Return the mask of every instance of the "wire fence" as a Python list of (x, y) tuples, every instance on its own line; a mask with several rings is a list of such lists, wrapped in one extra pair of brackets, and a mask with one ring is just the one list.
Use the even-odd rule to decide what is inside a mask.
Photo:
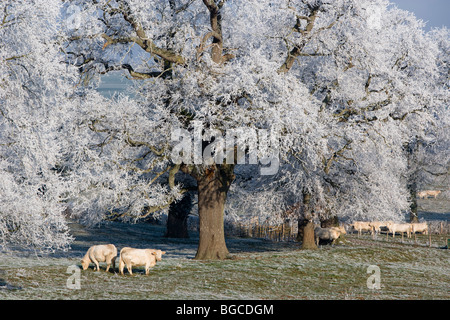
[(273, 225), (253, 223), (245, 223), (241, 222), (239, 223), (227, 224), (225, 230), (227, 236), (233, 236), (251, 238), (259, 238), (274, 241), (295, 241), (297, 237), (298, 229), (297, 223), (286, 223), (278, 225)]
[[(288, 242), (297, 241), (298, 227), (297, 221), (292, 221), (277, 225), (261, 224), (257, 222), (233, 222), (225, 221), (225, 235), (228, 237), (255, 238), (268, 240), (278, 242)], [(403, 239), (401, 235), (396, 235), (395, 241), (406, 241), (418, 243), (418, 244), (426, 242), (426, 243), (433, 242), (445, 243), (450, 236), (450, 221), (428, 221), (428, 235), (417, 234), (415, 235), (411, 235), (411, 240)], [(385, 230), (379, 235), (372, 235), (368, 233), (373, 239), (387, 241), (385, 240), (392, 241), (392, 234)], [(198, 220), (188, 224), (190, 225), (189, 230), (198, 231)], [(358, 232), (351, 230), (350, 225), (343, 225), (349, 234), (356, 234)]]

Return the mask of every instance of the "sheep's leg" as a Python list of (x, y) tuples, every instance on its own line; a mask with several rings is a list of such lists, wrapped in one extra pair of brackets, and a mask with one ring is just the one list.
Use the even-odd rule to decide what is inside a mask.
[(127, 268), (129, 273), (130, 273), (131, 276), (132, 274), (132, 265), (130, 264), (128, 265), (127, 263)]
[(94, 259), (91, 261), (95, 264), (94, 271), (99, 271), (99, 264), (97, 260), (95, 259)]
[(124, 273), (123, 274), (124, 267), (124, 262), (120, 257), (119, 262), (119, 272), (122, 276)]
[(111, 265), (112, 262), (113, 267), (113, 271), (115, 271), (115, 257), (109, 256), (106, 259), (107, 266), (106, 271), (107, 272), (108, 272)]
[(111, 264), (111, 260), (109, 259), (110, 260), (106, 260), (107, 265), (106, 270), (106, 272), (108, 272)]

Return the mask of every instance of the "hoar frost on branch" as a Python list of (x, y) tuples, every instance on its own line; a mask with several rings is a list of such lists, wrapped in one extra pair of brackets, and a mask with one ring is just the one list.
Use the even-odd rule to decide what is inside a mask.
[(60, 180), (55, 166), (58, 161), (61, 145), (60, 134), (64, 127), (61, 122), (66, 116), (64, 110), (71, 82), (69, 68), (59, 62), (61, 58), (56, 45), (60, 7), (60, 1), (37, 1), (1, 1), (0, 6), (0, 198), (0, 248), (4, 249), (11, 244), (33, 248), (38, 251), (44, 251), (67, 248), (72, 239), (63, 214), (65, 207), (61, 201), (61, 195), (64, 189), (64, 182)]
[[(63, 185), (60, 195), (71, 207), (75, 216), (89, 223), (118, 218), (132, 220), (167, 211), (171, 202), (180, 200), (189, 189), (182, 177), (187, 175), (196, 180), (200, 223), (200, 240), (197, 258), (224, 258), (228, 254), (223, 235), (224, 210), (231, 216), (255, 216), (277, 220), (282, 212), (303, 201), (306, 194), (313, 207), (319, 208), (323, 216), (335, 215), (352, 219), (399, 219), (410, 202), (408, 148), (412, 136), (422, 140), (433, 129), (432, 125), (448, 99), (448, 92), (442, 89), (442, 65), (437, 57), (443, 54), (436, 38), (423, 32), (423, 24), (411, 14), (393, 7), (388, 1), (322, 0), (239, 1), (235, 0), (153, 0), (112, 0), (88, 1), (70, 0), (63, 4), (63, 39), (59, 38), (68, 68), (76, 67), (80, 75), (76, 94), (69, 97), (65, 114), (52, 131), (40, 126), (39, 133), (48, 133), (47, 139), (57, 143), (62, 156), (46, 162), (61, 169), (61, 174), (50, 176)], [(261, 176), (259, 165), (220, 162), (211, 164), (174, 161), (172, 133), (177, 130), (196, 135), (196, 123), (201, 123), (203, 139), (200, 152), (211, 151), (216, 155), (225, 150), (218, 141), (230, 131), (240, 129), (242, 141), (251, 141), (253, 132), (276, 132), (279, 167), (274, 176)], [(119, 71), (135, 81), (133, 96), (107, 99), (91, 90), (103, 74)], [(63, 80), (56, 64), (50, 65), (46, 62), (44, 75), (54, 72), (54, 79)], [(42, 34), (32, 30), (27, 35), (51, 37), (51, 32)], [(44, 97), (62, 97), (54, 91)], [(440, 37), (448, 41), (448, 34)]]
[[(146, 211), (130, 203), (140, 203), (149, 210), (164, 207), (164, 201), (177, 199), (176, 192), (183, 191), (182, 184), (177, 189), (159, 177), (174, 182), (177, 169), (189, 174), (199, 181), (213, 172), (220, 172), (227, 191), (230, 187), (228, 211), (273, 215), (300, 200), (304, 192), (311, 194), (315, 203), (333, 214), (355, 218), (399, 218), (408, 205), (409, 195), (405, 181), (407, 162), (403, 147), (411, 135), (422, 136), (434, 119), (430, 110), (436, 107), (433, 102), (437, 76), (436, 45), (423, 31), (423, 24), (412, 15), (389, 5), (388, 1), (209, 1), (154, 1), (152, 7), (141, 1), (98, 1), (89, 4), (73, 1), (68, 3), (80, 6), (89, 28), (79, 28), (70, 35), (66, 50), (69, 57), (87, 78), (111, 71), (124, 70), (128, 76), (137, 79), (137, 99), (92, 114), (90, 131), (98, 136), (97, 155), (105, 158), (96, 162), (102, 166), (103, 175), (122, 179), (106, 186), (112, 199), (118, 196), (136, 210), (132, 216)], [(258, 165), (243, 171), (234, 165), (227, 171), (222, 163), (212, 167), (184, 163), (177, 165), (171, 161), (169, 133), (180, 128), (193, 133), (195, 120), (203, 123), (206, 129), (221, 132), (238, 128), (277, 130), (280, 135), (279, 151), (281, 166), (275, 177), (258, 177)], [(257, 202), (253, 199), (254, 192), (273, 193)], [(136, 198), (127, 193), (143, 182), (144, 189), (136, 187)], [(130, 179), (129, 190), (123, 183), (123, 178)], [(151, 195), (152, 201), (141, 201)], [(99, 103), (99, 109), (108, 104)]]

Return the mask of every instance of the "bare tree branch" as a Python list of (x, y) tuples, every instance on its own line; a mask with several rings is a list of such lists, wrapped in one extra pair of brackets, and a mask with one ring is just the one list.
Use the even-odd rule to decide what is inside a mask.
[(154, 54), (167, 61), (177, 64), (184, 65), (186, 60), (182, 56), (177, 54), (170, 50), (164, 49), (157, 46), (151, 39), (147, 38), (145, 31), (142, 26), (135, 18), (132, 14), (131, 9), (126, 1), (119, 1), (120, 5), (120, 9), (121, 13), (126, 21), (132, 26), (136, 34), (136, 37), (128, 37), (115, 39), (105, 34), (101, 35), (106, 41), (103, 47), (103, 49), (112, 44), (119, 43), (126, 43), (133, 42), (139, 45), (143, 49), (147, 52)]
[(223, 48), (222, 25), (222, 17), (220, 11), (224, 4), (225, 4), (226, 0), (222, 0), (217, 5), (214, 0), (203, 0), (203, 2), (209, 11), (210, 13), (210, 24), (212, 31), (206, 34), (203, 38), (202, 43), (199, 48), (196, 49), (198, 53), (197, 58), (205, 49), (205, 43), (209, 38), (213, 37), (212, 45), (207, 47), (211, 47), (211, 56), (212, 60), (218, 64), (222, 64), (231, 59), (235, 58), (235, 55), (231, 54), (227, 54), (223, 55)]

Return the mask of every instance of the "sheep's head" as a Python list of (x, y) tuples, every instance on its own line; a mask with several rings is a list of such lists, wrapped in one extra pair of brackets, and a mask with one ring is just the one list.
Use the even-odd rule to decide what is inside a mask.
[(161, 261), (162, 257), (162, 255), (166, 253), (165, 251), (157, 250), (152, 253), (152, 254), (156, 256), (156, 260), (159, 261)]
[(85, 270), (89, 267), (90, 261), (89, 259), (83, 258), (81, 261), (82, 269)]

